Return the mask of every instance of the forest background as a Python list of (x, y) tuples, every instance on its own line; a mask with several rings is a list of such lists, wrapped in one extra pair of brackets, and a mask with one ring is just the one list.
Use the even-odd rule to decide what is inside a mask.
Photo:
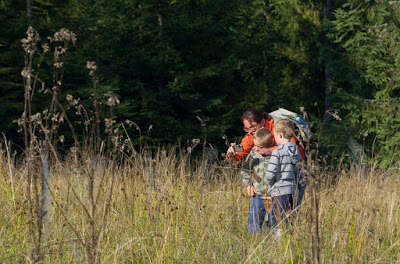
[[(381, 167), (388, 167), (400, 158), (399, 66), (400, 62), (400, 3), (396, 1), (345, 0), (335, 1), (306, 1), (292, 0), (246, 1), (227, 0), (203, 1), (75, 0), (0, 0), (0, 130), (17, 146), (23, 146), (23, 141), (16, 122), (24, 110), (24, 79), (20, 72), (25, 68), (26, 54), (21, 46), (21, 39), (25, 37), (29, 24), (42, 36), (34, 65), (43, 57), (39, 74), (38, 91), (32, 99), (32, 113), (44, 111), (51, 102), (52, 92), (57, 87), (62, 105), (76, 98), (88, 111), (96, 112), (93, 102), (94, 86), (98, 95), (102, 127), (107, 126), (105, 118), (111, 115), (113, 128), (121, 127), (125, 120), (131, 120), (136, 126), (126, 128), (136, 146), (144, 142), (159, 144), (182, 142), (198, 138), (219, 148), (221, 152), (226, 150), (225, 141), (236, 142), (243, 134), (239, 117), (248, 106), (271, 112), (280, 106), (299, 113), (299, 106), (306, 109), (323, 155), (334, 157), (342, 155), (348, 148), (349, 140), (354, 139), (364, 148), (366, 157), (375, 159)], [(40, 46), (62, 28), (70, 29), (76, 36), (76, 42), (71, 43), (59, 64), (55, 63), (52, 53), (44, 53)], [(66, 123), (60, 128), (65, 140), (59, 142), (60, 149), (67, 149), (73, 145), (72, 135)], [(77, 124), (81, 121), (71, 108), (67, 113), (72, 123)], [(121, 102), (108, 111), (111, 95)], [(76, 130), (78, 138), (84, 138), (84, 129)], [(96, 64), (95, 76), (87, 69)]]

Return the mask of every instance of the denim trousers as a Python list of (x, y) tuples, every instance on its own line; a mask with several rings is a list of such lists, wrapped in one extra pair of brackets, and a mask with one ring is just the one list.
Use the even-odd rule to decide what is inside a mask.
[(256, 194), (256, 195), (252, 197), (250, 207), (250, 209), (248, 221), (248, 230), (250, 234), (255, 233), (259, 233), (261, 230), (266, 214), (265, 208), (260, 195)]
[(273, 211), (268, 214), (270, 221), (270, 228), (273, 229), (280, 221), (286, 217), (286, 212), (292, 209), (293, 209), (293, 195), (291, 194), (286, 194), (288, 195), (274, 196), (272, 198), (272, 210)]

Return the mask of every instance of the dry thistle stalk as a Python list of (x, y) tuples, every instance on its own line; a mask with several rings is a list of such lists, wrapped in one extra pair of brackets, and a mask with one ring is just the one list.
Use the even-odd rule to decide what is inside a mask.
[(26, 33), (27, 35), (27, 37), (21, 40), (22, 46), (27, 54), (32, 54), (36, 52), (37, 48), (37, 44), (40, 40), (40, 37), (36, 30), (31, 26), (29, 26)]
[(111, 133), (113, 132), (113, 128), (112, 130), (114, 124), (117, 122), (111, 118), (106, 118), (104, 119), (105, 123), (105, 129), (106, 133)]
[(94, 75), (97, 69), (96, 63), (93, 61), (87, 61), (87, 63), (86, 67), (89, 71), (89, 75), (91, 76), (95, 76)]
[(89, 71), (89, 76), (92, 76), (93, 92), (92, 94), (93, 98), (94, 111), (95, 121), (93, 125), (92, 134), (93, 142), (94, 146), (93, 146), (96, 151), (100, 150), (100, 140), (101, 142), (100, 133), (100, 113), (98, 97), (98, 81), (96, 75), (97, 67), (95, 62), (93, 61), (87, 61), (87, 65), (86, 66)]
[[(44, 256), (43, 249), (43, 243), (47, 243), (49, 231), (49, 220), (48, 215), (50, 203), (49, 191), (50, 183), (50, 176), (48, 168), (49, 154), (49, 150), (51, 149), (55, 159), (58, 161), (57, 153), (53, 144), (57, 142), (55, 139), (60, 125), (65, 120), (69, 121), (64, 109), (58, 100), (62, 83), (64, 62), (70, 43), (75, 45), (76, 39), (75, 34), (65, 28), (54, 34), (54, 38), (49, 38), (51, 43), (63, 42), (54, 48), (54, 60), (53, 64), (54, 68), (54, 81), (52, 89), (45, 89), (45, 83), (38, 78), (40, 66), (45, 54), (50, 50), (49, 44), (44, 42), (41, 46), (43, 52), (40, 55), (40, 60), (38, 64), (33, 64), (35, 54), (38, 50), (40, 39), (38, 32), (31, 26), (27, 30), (27, 37), (21, 40), (22, 47), (25, 51), (25, 65), (21, 72), (24, 82), (24, 110), (20, 118), (15, 121), (20, 127), (19, 131), (24, 133), (25, 151), (27, 175), (28, 222), (33, 245), (31, 258), (34, 263), (42, 261)], [(31, 111), (31, 104), (33, 99), (37, 81), (41, 82), (41, 91), (45, 93), (49, 92), (53, 94), (51, 108), (32, 114)], [(45, 175), (41, 175), (41, 166)], [(38, 201), (42, 195), (42, 202)]]
[(113, 107), (120, 104), (120, 103), (119, 99), (115, 96), (113, 95), (111, 91), (110, 91), (105, 94), (104, 95), (105, 98), (107, 98), (107, 104), (109, 107)]

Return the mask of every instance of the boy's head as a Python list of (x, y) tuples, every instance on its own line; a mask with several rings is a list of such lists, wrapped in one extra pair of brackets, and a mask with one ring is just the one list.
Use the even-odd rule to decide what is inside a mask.
[(261, 128), (257, 130), (254, 135), (254, 145), (257, 151), (262, 154), (261, 151), (264, 148), (268, 148), (272, 146), (273, 139), (273, 135), (272, 134), (268, 129), (264, 128)]
[(294, 133), (294, 128), (292, 123), (288, 120), (281, 120), (277, 122), (274, 127), (274, 134), (275, 140), (279, 146), (280, 145), (289, 142), (292, 137), (293, 137)]

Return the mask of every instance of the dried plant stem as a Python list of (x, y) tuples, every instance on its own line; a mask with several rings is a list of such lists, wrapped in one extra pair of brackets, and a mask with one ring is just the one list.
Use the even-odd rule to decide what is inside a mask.
[[(42, 123), (40, 121), (40, 125), (41, 127), (44, 132), (45, 138), (47, 143), (45, 148), (46, 148), (46, 152), (48, 152), (47, 149), (47, 147), (51, 147), (50, 148), (58, 164), (60, 164), (60, 159), (59, 161), (58, 155), (52, 143), (51, 142), (51, 141), (48, 134), (45, 129)], [(43, 162), (42, 163), (43, 165)]]
[(312, 191), (313, 217), (312, 216), (314, 230), (312, 230), (312, 247), (313, 263), (317, 263), (316, 264), (320, 263), (320, 246), (319, 225), (319, 195), (317, 191), (315, 189), (313, 186)]
[(67, 115), (66, 112), (65, 108), (57, 101), (58, 105), (61, 110), (62, 115), (67, 122), (68, 125), (70, 129), (75, 142), (77, 148), (80, 153), (82, 152), (82, 149), (80, 144), (75, 130), (73, 125)]
[(41, 258), (40, 250), (41, 244), (40, 246), (41, 226), (41, 221), (40, 217), (38, 217), (40, 213), (37, 184), (38, 184), (36, 172), (34, 162), (33, 151), (29, 151), (30, 155), (29, 156), (26, 164), (27, 168), (27, 181), (28, 215), (28, 222), (30, 227), (29, 230), (33, 243), (33, 247), (31, 259), (35, 263), (39, 262)]
[(24, 106), (23, 121), (24, 139), (26, 160), (27, 172), (27, 185), (28, 203), (29, 207), (28, 212), (28, 217), (30, 225), (29, 229), (33, 243), (32, 258), (33, 262), (36, 263), (40, 261), (42, 256), (40, 252), (41, 242), (40, 238), (41, 236), (41, 227), (42, 225), (40, 215), (39, 195), (37, 186), (38, 182), (34, 161), (34, 150), (35, 136), (33, 130), (33, 123), (31, 119), (31, 102), (32, 78), (31, 80), (32, 72), (32, 65), (34, 49), (30, 49), (25, 59), (24, 78)]
[(93, 104), (94, 102), (95, 123), (95, 149), (98, 150), (100, 142), (100, 115), (98, 99), (98, 94), (97, 90), (98, 82), (96, 78), (96, 74), (94, 70), (93, 77), (93, 91), (94, 99)]
[[(31, 95), (30, 97), (33, 98), (36, 86), (38, 79), (41, 83), (41, 80), (38, 78), (40, 70), (41, 64), (43, 60), (44, 56), (47, 51), (43, 51), (43, 52), (40, 57), (39, 62), (37, 65), (36, 72), (36, 74), (34, 76), (35, 78), (33, 83)], [(43, 81), (42, 84), (44, 85)]]
[(136, 150), (135, 150), (128, 132), (127, 131), (124, 124), (121, 121), (121, 126), (122, 126), (125, 133), (126, 138), (127, 136), (127, 141), (129, 145), (131, 152), (132, 150), (131, 158), (136, 154)]
[[(24, 77), (24, 103), (23, 122), (24, 141), (25, 147), (25, 151), (29, 151), (28, 140), (28, 127), (27, 123), (30, 117), (28, 114), (28, 102), (30, 98), (29, 94), (30, 86), (31, 63), (28, 61), (32, 59), (32, 55), (29, 55), (29, 60), (27, 57), (25, 61), (25, 65), (26, 77)], [(27, 152), (27, 156), (29, 155)]]
[(45, 154), (41, 156), (42, 163), (43, 169), (42, 194), (41, 192), (42, 199), (41, 210), (42, 211), (41, 218), (41, 222), (43, 225), (43, 236), (42, 243), (47, 244), (48, 239), (50, 232), (50, 216), (49, 218), (50, 210), (50, 202), (51, 198), (50, 191), (50, 178), (49, 167), (46, 153), (49, 151), (45, 151)]
[(11, 186), (12, 196), (14, 208), (15, 211), (16, 209), (15, 197), (14, 182), (14, 176), (12, 167), (11, 162), (10, 146), (10, 142), (7, 143), (7, 139), (4, 133), (3, 132), (3, 136), (6, 148), (7, 156), (7, 162), (10, 176), (10, 180)]
[[(54, 201), (59, 211), (63, 217), (67, 224), (71, 229), (74, 233), (76, 235), (77, 239), (84, 248), (86, 248), (86, 243), (85, 245), (84, 239), (81, 235), (78, 230), (69, 219), (69, 218), (66, 212), (63, 208), (64, 207), (60, 205), (57, 199), (53, 198), (53, 201)], [(50, 189), (50, 193), (54, 198), (55, 195), (51, 191)], [(69, 180), (66, 181), (69, 182)]]

